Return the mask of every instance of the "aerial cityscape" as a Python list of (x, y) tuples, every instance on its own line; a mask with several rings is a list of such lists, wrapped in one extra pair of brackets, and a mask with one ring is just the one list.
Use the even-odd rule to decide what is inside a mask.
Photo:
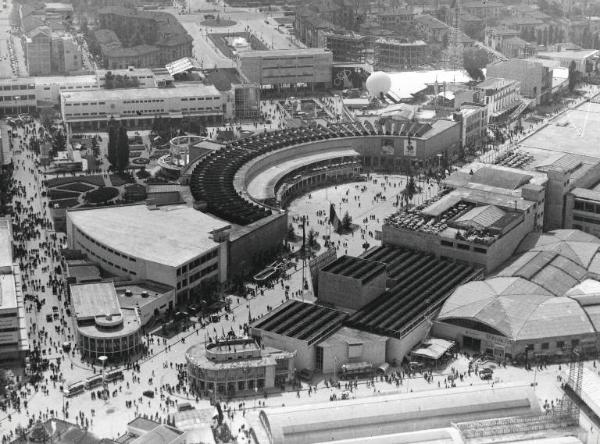
[(59, 0), (1, 0), (0, 17), (0, 434), (3, 444), (363, 444), (433, 443), (438, 444), (591, 444), (600, 442), (600, 0)]

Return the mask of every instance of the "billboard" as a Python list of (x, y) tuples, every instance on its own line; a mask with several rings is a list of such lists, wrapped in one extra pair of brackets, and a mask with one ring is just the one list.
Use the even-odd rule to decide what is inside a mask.
[(382, 139), (381, 152), (382, 155), (394, 155), (395, 152), (394, 147), (394, 140), (392, 139)]
[(414, 141), (410, 139), (406, 139), (405, 141), (404, 139), (404, 156), (411, 157), (416, 157), (416, 145)]
[(333, 66), (332, 71), (332, 84), (335, 89), (362, 89), (368, 76), (368, 73), (358, 66)]

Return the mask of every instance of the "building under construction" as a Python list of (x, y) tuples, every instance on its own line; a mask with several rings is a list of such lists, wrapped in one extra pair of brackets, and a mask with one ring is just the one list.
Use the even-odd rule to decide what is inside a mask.
[(334, 62), (340, 62), (363, 63), (367, 62), (370, 44), (369, 45), (370, 39), (369, 37), (353, 33), (340, 34), (336, 33), (331, 33), (326, 36), (326, 43), (327, 47), (333, 54), (333, 58)]
[(380, 38), (375, 41), (374, 48), (374, 64), (376, 69), (403, 69), (416, 68), (423, 65), (427, 62), (428, 50), (428, 46), (424, 41), (404, 42), (397, 40)]

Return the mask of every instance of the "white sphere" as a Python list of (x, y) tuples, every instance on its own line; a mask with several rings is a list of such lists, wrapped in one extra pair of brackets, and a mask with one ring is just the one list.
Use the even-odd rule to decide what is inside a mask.
[(366, 87), (371, 96), (375, 97), (379, 97), (381, 93), (385, 94), (390, 90), (391, 86), (391, 80), (390, 76), (386, 72), (378, 71), (373, 73), (367, 78), (366, 83)]

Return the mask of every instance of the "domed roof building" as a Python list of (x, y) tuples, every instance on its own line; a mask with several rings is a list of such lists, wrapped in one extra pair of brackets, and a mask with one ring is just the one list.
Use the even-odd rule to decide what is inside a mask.
[(491, 354), (498, 358), (520, 359), (568, 354), (573, 347), (580, 346), (584, 352), (596, 352), (600, 329), (600, 281), (600, 242), (600, 238), (575, 230), (558, 230), (546, 233), (530, 233), (517, 248), (517, 256), (495, 275), (485, 280), (468, 283), (457, 288), (444, 304), (438, 315), (434, 330), (437, 335), (454, 339), (465, 349), (478, 353)]

